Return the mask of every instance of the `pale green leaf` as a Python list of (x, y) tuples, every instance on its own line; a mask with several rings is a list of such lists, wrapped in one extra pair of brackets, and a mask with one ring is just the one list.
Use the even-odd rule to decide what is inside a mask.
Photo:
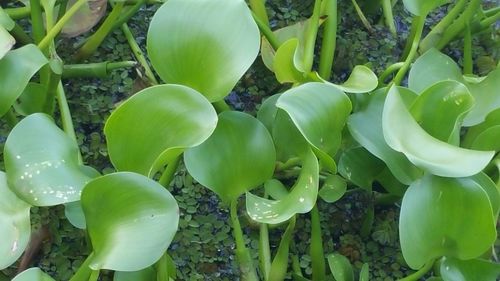
[(472, 126), (483, 122), (488, 114), (494, 110), (500, 108), (500, 96), (499, 92), (500, 86), (500, 68), (497, 68), (489, 73), (486, 77), (482, 77), (476, 81), (472, 82), (471, 79), (465, 79), (464, 82), (475, 99), (475, 105), (469, 114), (468, 113), (464, 120), (464, 126)]
[(436, 8), (440, 6), (450, 2), (450, 0), (403, 0), (403, 3), (406, 9), (416, 16), (420, 16), (425, 17), (430, 12)]
[(295, 67), (294, 59), (294, 55), (298, 47), (299, 43), (298, 38), (292, 38), (282, 44), (278, 49), (275, 56), (273, 64), (273, 69), (275, 73), (277, 80), (281, 83), (299, 83), (307, 81), (307, 79), (303, 73)]
[(364, 147), (355, 147), (344, 151), (341, 156), (339, 162), (339, 173), (345, 178), (358, 186), (367, 190), (371, 190), (373, 182), (382, 171), (385, 165), (382, 161), (371, 154)]
[(8, 51), (12, 48), (15, 43), (15, 40), (5, 28), (1, 25), (0, 26), (0, 59), (2, 59)]
[(12, 281), (55, 281), (55, 280), (45, 273), (39, 268), (35, 267), (36, 268), (30, 268), (22, 272), (12, 279)]
[(347, 189), (347, 184), (345, 180), (341, 177), (337, 175), (329, 175), (326, 179), (324, 183), (319, 192), (319, 196), (326, 202), (333, 203), (337, 201), (342, 198), (345, 193)]
[(156, 280), (157, 276), (157, 274), (156, 270), (152, 267), (148, 267), (139, 271), (129, 272), (119, 271), (115, 272), (113, 277), (113, 281), (147, 281)]
[(441, 264), (440, 268), (440, 272), (442, 277), (444, 281), (468, 281), (472, 280), (477, 281), (487, 281), (498, 280), (500, 273), (500, 264), (481, 259), (463, 260), (458, 259), (449, 257), (444, 257)]
[(327, 258), (330, 270), (336, 281), (354, 281), (354, 275), (353, 270), (351, 264), (348, 259), (344, 256), (340, 254), (331, 254), (327, 256)]

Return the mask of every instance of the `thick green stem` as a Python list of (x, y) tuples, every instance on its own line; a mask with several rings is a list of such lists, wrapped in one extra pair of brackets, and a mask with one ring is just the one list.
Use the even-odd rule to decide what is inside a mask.
[(53, 40), (60, 32), (64, 26), (79, 9), (81, 6), (87, 2), (87, 0), (78, 0), (71, 8), (67, 10), (67, 11), (64, 15), (54, 26), (40, 42), (39, 41), (38, 47), (43, 50), (46, 49)]
[(160, 259), (156, 262), (157, 280), (158, 281), (169, 280), (168, 263), (168, 256), (167, 252), (165, 252)]
[(261, 223), (259, 229), (259, 261), (260, 269), (265, 280), (267, 281), (268, 279), (269, 274), (271, 266), (271, 254), (270, 249), (269, 238), (268, 225), (264, 223)]
[(465, 29), (466, 24), (470, 24), (472, 19), (474, 15), (478, 10), (480, 6), (481, 0), (471, 0), (465, 10), (446, 30), (435, 47), (439, 50), (443, 48)]
[(30, 6), (23, 6), (25, 7), (7, 8), (3, 10), (9, 15), (10, 19), (11, 18), (14, 20), (23, 19), (29, 17), (31, 13), (31, 9)]
[(315, 0), (314, 8), (313, 13), (309, 21), (307, 28), (305, 40), (304, 53), (303, 69), (306, 76), (311, 72), (313, 64), (314, 58), (314, 50), (319, 24), (319, 19), (321, 11), (321, 0)]
[(294, 157), (289, 159), (285, 162), (277, 162), (275, 169), (275, 172), (279, 172), (284, 171), (293, 167), (299, 166), (302, 161), (299, 157)]
[(89, 281), (97, 281), (99, 276), (100, 272), (99, 270), (95, 270), (93, 271), (92, 271), (91, 275), (88, 280)]
[(113, 70), (124, 68), (134, 67), (137, 63), (133, 61), (124, 61), (120, 62), (106, 62), (83, 64), (78, 64), (64, 65), (63, 69), (62, 78), (77, 78), (88, 77), (90, 78), (95, 77), (100, 78), (108, 76)]
[(103, 41), (113, 28), (115, 23), (119, 17), (124, 6), (124, 2), (118, 2), (113, 8), (111, 12), (107, 17), (102, 24), (95, 33), (91, 35), (82, 47), (77, 51), (74, 58), (78, 61), (84, 60), (94, 53)]
[(230, 213), (233, 229), (233, 235), (235, 240), (236, 246), (235, 252), (238, 260), (241, 273), (241, 281), (259, 281), (257, 274), (253, 265), (253, 261), (250, 252), (246, 246), (242, 231), (238, 217), (237, 210), (237, 199), (234, 199), (230, 205)]
[(134, 55), (137, 60), (141, 65), (144, 70), (144, 73), (151, 85), (155, 85), (159, 84), (153, 72), (150, 67), (148, 62), (141, 49), (135, 39), (131, 31), (126, 23), (124, 23), (121, 27), (122, 31), (124, 34)]
[(395, 26), (392, 8), (392, 5), (391, 0), (382, 0), (382, 5), (385, 21), (387, 26), (392, 34), (395, 36), (397, 35), (396, 27)]
[(434, 263), (434, 260), (433, 260), (427, 263), (420, 269), (416, 272), (404, 278), (398, 280), (401, 281), (416, 281), (418, 280), (426, 274), (432, 267)]
[(408, 56), (405, 60), (403, 65), (399, 70), (396, 75), (396, 76), (393, 81), (395, 85), (400, 85), (401, 82), (403, 78), (408, 70), (410, 65), (414, 59), (417, 53), (418, 48), (422, 33), (425, 21), (425, 16), (416, 16), (413, 20), (417, 22), (415, 37), (413, 38), (411, 48)]
[(85, 260), (81, 265), (77, 271), (72, 277), (69, 281), (88, 281), (92, 274), (93, 270), (89, 268), (90, 263), (92, 259), (93, 253), (91, 253)]
[(500, 11), (482, 20), (476, 25), (472, 28), (471, 32), (474, 34), (480, 32), (489, 27), (493, 24), (500, 20)]
[(420, 44), (420, 49), (422, 53), (429, 49), (435, 46), (437, 42), (446, 31), (446, 30), (453, 22), (464, 9), (466, 5), (469, 0), (458, 0), (455, 5), (446, 15), (446, 16), (441, 19), (437, 25), (433, 27), (429, 33), (423, 38)]
[(484, 14), (487, 18), (488, 17), (492, 16), (500, 12), (500, 6), (499, 6), (492, 8), (485, 11), (484, 10)]
[(321, 281), (326, 280), (326, 269), (322, 238), (320, 218), (318, 209), (316, 204), (311, 211), (311, 241), (310, 252), (312, 267), (312, 281)]
[(58, 91), (58, 87), (61, 80), (61, 76), (63, 71), (63, 64), (61, 60), (57, 57), (58, 58), (51, 59), (49, 63), (50, 73), (48, 82), (47, 86), (47, 90), (45, 102), (44, 107), (44, 112), (50, 115), (54, 114), (55, 98)]
[(400, 58), (400, 60), (405, 61), (407, 58), (409, 54), (412, 47), (413, 42), (415, 38), (417, 31), (419, 22), (414, 19), (411, 24), (410, 31), (406, 40), (405, 48), (404, 49)]
[(293, 239), (290, 246), (291, 250), (293, 253), (291, 257), (292, 263), (292, 269), (295, 274), (299, 276), (303, 276), (298, 255), (296, 251), (295, 242)]
[(319, 69), (319, 74), (323, 79), (328, 80), (330, 79), (332, 67), (333, 64), (336, 45), (337, 25), (337, 0), (326, 0), (325, 5), (325, 10), (327, 18), (324, 24), (323, 36), (320, 56)]
[[(61, 121), (63, 129), (68, 136), (76, 143), (77, 141), (76, 135), (73, 124), (71, 114), (63, 87), (61, 82), (59, 82), (56, 95), (58, 103), (60, 113), (61, 117)], [(82, 157), (79, 153), (79, 160), (80, 164), (83, 163), (82, 158)]]
[(111, 30), (118, 28), (127, 22), (128, 22), (129, 19), (136, 14), (139, 9), (144, 5), (146, 1), (144, 0), (139, 0), (131, 7), (127, 7), (126, 11), (120, 15), (120, 16), (116, 21), (114, 24), (113, 28)]
[(463, 74), (467, 75), (468, 74), (472, 74), (473, 72), (472, 48), (472, 40), (471, 29), (469, 24), (466, 24), (464, 39), (463, 56)]
[(15, 38), (17, 43), (19, 43), (23, 45), (25, 45), (33, 43), (33, 39), (27, 35), (23, 29), (16, 23), (14, 27), (10, 32), (14, 38)]
[(367, 30), (370, 32), (373, 32), (373, 29), (369, 22), (360, 8), (356, 1), (357, 0), (351, 0), (352, 3), (358, 16)]
[(404, 62), (398, 62), (389, 66), (380, 76), (379, 80), (379, 84), (382, 85), (389, 75), (390, 75), (401, 68), (404, 64)]
[(175, 175), (181, 159), (181, 155), (179, 155), (169, 163), (168, 164), (161, 176), (159, 180), (159, 183), (166, 188), (168, 188)]
[(263, 35), (268, 41), (271, 45), (274, 50), (276, 50), (279, 48), (280, 44), (276, 36), (272, 31), (269, 26), (264, 22), (252, 11), (252, 15), (259, 29)]
[(251, 10), (255, 13), (255, 14), (263, 23), (269, 27), (270, 27), (269, 20), (265, 6), (265, 0), (250, 0), (249, 2)]
[(35, 42), (38, 43), (42, 40), (45, 34), (42, 13), (42, 8), (39, 0), (30, 0), (30, 2), (31, 12), (30, 10), (31, 16), (32, 35), (33, 37)]
[(65, 1), (61, 1), (60, 5), (59, 3), (58, 15), (57, 20), (59, 20), (63, 17), (65, 13), (67, 8), (68, 0), (63, 0)]

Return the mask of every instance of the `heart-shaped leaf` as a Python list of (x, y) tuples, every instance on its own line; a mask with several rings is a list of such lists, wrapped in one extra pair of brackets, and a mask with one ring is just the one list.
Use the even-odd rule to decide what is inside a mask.
[(242, 194), (260, 185), (270, 178), (273, 174), (276, 157), (274, 146), (271, 136), (263, 124), (252, 116), (244, 113), (232, 111), (227, 111), (219, 114), (219, 121), (215, 130), (211, 136), (199, 146), (187, 149), (184, 155), (184, 162), (189, 173), (200, 183), (213, 191), (226, 203), (237, 198)]
[(420, 16), (424, 17), (431, 11), (440, 6), (450, 2), (450, 0), (403, 0), (403, 3), (406, 9), (416, 16)]
[(493, 150), (497, 151), (500, 150), (500, 143), (497, 141), (500, 136), (500, 109), (497, 109), (488, 114), (484, 122), (475, 126), (469, 128), (463, 140), (463, 146), (471, 149), (484, 150)]
[[(386, 88), (375, 91), (369, 95), (361, 94), (356, 95), (356, 108), (354, 114), (349, 116), (347, 124), (350, 132), (354, 139), (375, 156), (385, 162), (389, 169), (399, 181), (405, 184), (409, 184), (421, 176), (421, 171), (412, 164), (402, 153), (395, 151), (388, 146), (384, 138), (382, 126), (382, 117)], [(403, 89), (401, 91), (406, 91), (408, 95), (415, 95), (410, 91)]]
[(40, 68), (48, 62), (45, 57), (36, 45), (30, 44), (17, 49), (9, 51), (0, 61), (0, 100), (3, 100), (0, 104), (0, 116), (4, 115), (14, 103), (16, 99), (20, 96), (31, 78)]
[(288, 220), (294, 215), (298, 213), (307, 213), (314, 207), (317, 198), (319, 181), (319, 170), (318, 161), (311, 149), (309, 149), (302, 157), (302, 168), (298, 179), (287, 196), (277, 200), (271, 200), (254, 195), (249, 192), (246, 195), (246, 204), (247, 212), (251, 219), (260, 223), (275, 224), (281, 223)]
[(334, 86), (323, 83), (314, 82), (312, 83), (307, 83), (291, 89), (282, 94), (278, 100), (276, 106), (286, 111), (293, 121), (296, 126), (305, 138), (316, 150), (322, 152), (319, 156), (321, 160), (326, 162), (324, 159), (334, 164), (332, 157), (340, 147), (342, 131), (350, 112), (352, 108), (350, 100), (344, 93)]
[(83, 190), (81, 202), (87, 223), (87, 227), (93, 248), (93, 252), (89, 266), (94, 270), (107, 269), (122, 271), (137, 271), (151, 265), (159, 259), (167, 249), (177, 230), (179, 218), (179, 209), (174, 197), (158, 183), (144, 176), (128, 172), (120, 172), (99, 177), (88, 183)]
[(330, 254), (327, 258), (330, 270), (336, 281), (354, 281), (354, 275), (351, 263), (350, 262), (346, 257), (340, 254)]
[(20, 198), (34, 206), (51, 206), (80, 200), (81, 189), (91, 178), (88, 174), (89, 168), (79, 164), (77, 144), (54, 124), (53, 120), (47, 114), (37, 113), (25, 118), (14, 127), (7, 139), (4, 149), (4, 158), (9, 186)]
[(400, 97), (399, 90), (395, 87), (391, 87), (385, 101), (383, 112), (382, 123), (384, 137), (388, 145), (395, 150), (404, 153), (411, 162), (417, 166), (438, 176), (455, 177), (464, 177), (476, 174), (485, 168), (494, 155), (494, 151), (479, 151), (460, 148), (441, 141), (433, 137), (423, 130), (413, 118)]
[(169, 0), (158, 9), (150, 23), (147, 46), (149, 56), (156, 71), (165, 82), (187, 85), (203, 94), (212, 102), (223, 99), (231, 90), (251, 65), (258, 55), (260, 44), (260, 33), (245, 2), (241, 0), (222, 0), (218, 1), (202, 0)]
[(441, 264), (440, 269), (441, 276), (442, 276), (444, 281), (469, 281), (467, 280), (486, 281), (497, 280), (500, 275), (500, 264), (491, 262), (484, 260), (480, 259), (464, 260), (448, 257), (444, 257)]
[(411, 106), (410, 111), (412, 115), (423, 129), (430, 135), (439, 140), (455, 145), (459, 145), (460, 139), (460, 130), (462, 121), (466, 114), (470, 111), (474, 104), (474, 99), (465, 86), (461, 83), (452, 80), (448, 80), (435, 83), (419, 95)]
[(491, 247), (496, 238), (496, 221), (493, 215), (491, 204), (486, 191), (472, 178), (443, 178), (427, 174), (421, 179), (412, 184), (408, 189), (402, 201), (399, 226), (401, 246), (404, 258), (411, 268), (417, 269), (423, 266), (426, 262), (442, 256), (448, 256), (463, 259), (470, 259), (478, 257)]
[(0, 257), (0, 269), (6, 268), (16, 261), (24, 251), (29, 241), (31, 232), (30, 217), (30, 205), (18, 198), (9, 188), (7, 184), (7, 179), (5, 173), (0, 172), (0, 233), (2, 233), (2, 242), (0, 245), (0, 253), (3, 253)]
[(107, 121), (104, 130), (106, 136), (110, 158), (114, 166), (120, 171), (131, 171), (150, 176), (173, 158), (181, 154), (186, 148), (198, 145), (207, 139), (213, 132), (217, 123), (217, 115), (211, 104), (201, 94), (190, 88), (179, 85), (160, 85), (145, 89), (136, 94), (118, 107), (111, 115)]
[(333, 203), (337, 201), (342, 198), (345, 193), (347, 189), (347, 184), (345, 180), (341, 177), (337, 175), (329, 175), (326, 179), (324, 183), (319, 192), (319, 196), (326, 202)]
[(43, 272), (40, 268), (34, 267), (36, 268), (30, 268), (22, 272), (12, 279), (12, 281), (55, 281), (54, 279), (47, 274)]

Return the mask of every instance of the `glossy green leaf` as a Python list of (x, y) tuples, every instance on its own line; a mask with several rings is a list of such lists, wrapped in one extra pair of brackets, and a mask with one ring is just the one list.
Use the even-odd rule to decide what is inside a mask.
[(341, 90), (348, 93), (366, 93), (376, 89), (378, 83), (378, 79), (375, 73), (369, 68), (363, 65), (356, 65), (347, 80), (342, 84), (337, 84), (331, 83), (323, 79), (315, 72), (316, 79), (335, 86)]
[(480, 281), (487, 281), (498, 280), (500, 273), (500, 264), (481, 259), (463, 260), (458, 259), (449, 257), (444, 257), (440, 267), (440, 272), (442, 277), (444, 281), (467, 281), (471, 280)]
[(0, 59), (2, 59), (8, 51), (12, 48), (15, 43), (15, 40), (5, 28), (1, 25), (0, 26)]
[(91, 178), (87, 173), (89, 168), (79, 164), (77, 144), (54, 124), (53, 120), (47, 114), (37, 113), (25, 118), (14, 127), (7, 139), (4, 149), (4, 160), (9, 184), (11, 189), (23, 200), (34, 206), (51, 206), (80, 200), (81, 189)]
[(113, 281), (147, 281), (156, 280), (157, 274), (156, 270), (152, 267), (148, 267), (139, 271), (130, 272), (118, 271), (114, 273)]
[(7, 184), (7, 179), (5, 173), (0, 172), (0, 233), (2, 233), (2, 243), (0, 243), (0, 253), (3, 253), (0, 257), (0, 269), (5, 269), (16, 261), (24, 251), (29, 241), (31, 232), (30, 217), (30, 205), (18, 198), (9, 188)]
[(104, 130), (106, 136), (110, 158), (114, 166), (120, 171), (131, 171), (146, 175), (152, 175), (160, 168), (171, 161), (171, 159), (181, 154), (186, 148), (198, 145), (207, 139), (213, 132), (217, 123), (217, 115), (211, 104), (201, 94), (190, 88), (179, 85), (160, 85), (145, 89), (136, 94), (118, 107), (111, 115), (107, 121)]
[(351, 264), (348, 259), (344, 256), (340, 254), (331, 254), (327, 256), (327, 258), (330, 270), (336, 281), (354, 281), (354, 275), (353, 270)]
[(272, 200), (260, 197), (248, 192), (246, 195), (246, 204), (247, 212), (251, 219), (260, 223), (277, 224), (286, 221), (298, 213), (307, 213), (314, 207), (317, 198), (319, 181), (319, 170), (318, 161), (311, 149), (302, 156), (302, 168), (298, 179), (287, 196), (279, 200)]
[(304, 82), (307, 80), (303, 73), (295, 67), (294, 58), (294, 54), (295, 54), (299, 44), (299, 40), (296, 38), (292, 38), (287, 41), (280, 46), (276, 52), (273, 64), (273, 69), (275, 73), (277, 80), (281, 83), (299, 83)]
[(498, 218), (500, 210), (500, 187), (495, 184), (489, 176), (482, 172), (471, 177), (472, 180), (478, 185), (487, 193), (492, 209), (493, 217)]
[(354, 147), (343, 152), (339, 161), (339, 172), (342, 176), (356, 185), (367, 190), (371, 190), (373, 182), (382, 171), (385, 165), (382, 161), (371, 154), (364, 147)]
[(219, 114), (219, 121), (214, 132), (205, 142), (198, 146), (186, 150), (184, 154), (184, 162), (189, 173), (201, 184), (213, 191), (226, 203), (237, 198), (244, 193), (262, 184), (272, 176), (276, 159), (276, 154), (271, 136), (263, 124), (252, 116), (244, 113), (233, 111), (227, 111)]
[(412, 115), (423, 129), (434, 138), (455, 145), (459, 145), (460, 139), (460, 132), (461, 124), (466, 114), (470, 111), (474, 104), (474, 99), (465, 86), (461, 83), (451, 80), (438, 82), (421, 93), (411, 106), (410, 111)]
[(359, 281), (369, 281), (369, 265), (368, 263), (364, 263), (362, 266), (359, 277)]
[(404, 153), (409, 160), (417, 166), (438, 176), (455, 177), (462, 177), (474, 175), (483, 170), (490, 161), (494, 155), (494, 151), (481, 151), (464, 149), (441, 141), (428, 134), (413, 118), (403, 102), (399, 93), (398, 87), (391, 87), (388, 94), (384, 105), (382, 123), (384, 137), (388, 145), (395, 150)]
[(40, 268), (34, 267), (36, 268), (30, 268), (22, 272), (12, 279), (12, 281), (55, 281), (54, 279), (47, 274), (43, 272)]
[(276, 179), (269, 179), (264, 183), (264, 187), (267, 194), (272, 198), (278, 200), (283, 198), (287, 196), (288, 195), (288, 191), (286, 187), (285, 187), (283, 183)]
[(260, 33), (245, 2), (241, 0), (222, 0), (218, 1), (202, 0), (169, 0), (157, 10), (150, 24), (147, 44), (148, 54), (155, 69), (165, 82), (185, 85), (191, 87), (206, 96), (211, 102), (223, 99), (231, 90), (251, 65), (258, 55), (260, 44)]
[(421, 179), (412, 184), (408, 189), (402, 201), (399, 225), (401, 247), (404, 258), (411, 268), (417, 269), (423, 266), (426, 262), (442, 256), (448, 256), (463, 259), (469, 259), (478, 257), (490, 248), (496, 239), (496, 221), (493, 215), (492, 208), (486, 191), (472, 178), (443, 178), (427, 174)]
[[(291, 158), (296, 157), (302, 154), (309, 149), (310, 145), (296, 126), (289, 115), (282, 109), (278, 109), (273, 125), (272, 131), (272, 135), (274, 142), (276, 150), (277, 155), (277, 159), (284, 162), (289, 160)], [(335, 164), (329, 156), (325, 156), (325, 158), (329, 158), (332, 166), (335, 168)]]
[(469, 114), (468, 113), (464, 120), (464, 126), (472, 126), (483, 122), (488, 114), (494, 110), (500, 108), (500, 95), (498, 95), (498, 89), (500, 89), (500, 67), (491, 72), (485, 77), (473, 80), (471, 79), (465, 79), (464, 83), (468, 88), (475, 100), (475, 105)]
[[(107, 1), (103, 0), (90, 0), (83, 4), (79, 10), (70, 19), (64, 26), (61, 33), (67, 37), (75, 37), (84, 33), (88, 31), (97, 24), (104, 15), (105, 15), (107, 6)], [(69, 0), (67, 5), (68, 9), (77, 1), (75, 0)]]
[(326, 179), (324, 183), (319, 192), (319, 196), (326, 202), (331, 203), (335, 202), (342, 198), (345, 193), (347, 189), (347, 184), (345, 180), (341, 177), (337, 175), (329, 175)]
[(11, 31), (15, 26), (15, 23), (5, 11), (1, 6), (0, 9), (0, 26), (3, 26), (7, 31)]
[(403, 0), (403, 3), (406, 9), (416, 16), (420, 16), (424, 17), (431, 11), (440, 6), (450, 2), (450, 0)]
[(153, 264), (165, 253), (177, 230), (179, 218), (179, 209), (174, 197), (158, 183), (148, 178), (138, 174), (127, 172), (120, 172), (99, 177), (88, 183), (83, 190), (81, 202), (87, 223), (87, 227), (93, 248), (93, 253), (89, 267), (95, 270), (106, 269), (121, 271), (137, 271)]
[[(388, 167), (397, 179), (404, 184), (409, 184), (421, 176), (421, 171), (412, 164), (403, 154), (392, 149), (388, 146), (384, 138), (382, 126), (382, 117), (386, 88), (375, 91), (369, 95), (363, 94), (356, 95), (356, 108), (354, 114), (349, 116), (347, 124), (350, 132), (354, 139), (362, 145), (367, 150), (378, 158), (385, 162)], [(406, 94), (413, 95), (410, 91)], [(404, 88), (400, 91), (407, 91)]]
[(257, 119), (262, 122), (265, 127), (267, 128), (270, 133), (272, 133), (274, 123), (278, 112), (278, 108), (276, 107), (276, 103), (279, 98), (282, 94), (276, 94), (274, 95), (269, 97), (264, 100), (261, 105), (257, 113)]
[(69, 203), (65, 204), (65, 215), (68, 220), (71, 224), (77, 228), (81, 229), (85, 229), (86, 227), (86, 223), (85, 218), (82, 207), (81, 206), (81, 202), (79, 201)]
[[(337, 88), (331, 85), (323, 83), (314, 82), (301, 85), (291, 89), (282, 94), (278, 100), (276, 106), (286, 111), (296, 126), (305, 138), (315, 149), (315, 151), (320, 151), (322, 155), (318, 155), (322, 161), (329, 161), (334, 164), (332, 157), (337, 151), (340, 146), (343, 128), (350, 113), (352, 108), (349, 98), (341, 91)], [(329, 160), (321, 159), (325, 158)]]
[(496, 109), (490, 113), (486, 117), (485, 121), (475, 126), (469, 128), (463, 140), (463, 146), (471, 149), (484, 150), (494, 150), (496, 151), (500, 150), (500, 143), (497, 141), (500, 136), (500, 109)]
[(4, 115), (14, 103), (16, 99), (20, 96), (31, 78), (40, 68), (48, 62), (37, 46), (30, 44), (8, 52), (0, 61), (0, 100), (3, 100), (0, 104), (0, 116)]

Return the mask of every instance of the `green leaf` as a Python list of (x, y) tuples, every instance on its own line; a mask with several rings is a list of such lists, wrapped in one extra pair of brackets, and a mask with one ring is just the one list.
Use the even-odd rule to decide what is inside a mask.
[(356, 65), (352, 71), (348, 79), (344, 83), (339, 85), (337, 84), (331, 83), (326, 80), (322, 79), (317, 73), (314, 73), (315, 77), (314, 76), (315, 80), (330, 84), (335, 86), (341, 90), (348, 93), (366, 93), (371, 91), (375, 89), (378, 85), (378, 79), (371, 69), (363, 65)]
[[(347, 124), (350, 132), (354, 139), (375, 156), (385, 162), (388, 167), (397, 179), (404, 184), (409, 184), (421, 176), (422, 172), (411, 163), (402, 153), (395, 151), (388, 146), (384, 138), (382, 126), (382, 117), (386, 88), (382, 88), (368, 95), (364, 94), (360, 94), (356, 95), (356, 108), (354, 114), (350, 115)], [(407, 95), (413, 95), (411, 91), (402, 88), (401, 91), (405, 91)]]
[(485, 281), (498, 280), (500, 273), (500, 264), (491, 262), (484, 260), (480, 259), (464, 260), (448, 257), (444, 257), (440, 267), (440, 272), (442, 277), (444, 281), (466, 281), (470, 280), (481, 281)]
[(81, 229), (85, 229), (86, 227), (86, 223), (85, 218), (82, 207), (81, 206), (81, 202), (79, 201), (69, 203), (65, 204), (65, 215), (68, 220), (71, 224), (77, 228)]
[(423, 130), (413, 118), (403, 102), (397, 87), (391, 87), (386, 99), (383, 112), (382, 123), (384, 137), (388, 145), (395, 150), (404, 153), (409, 160), (417, 166), (438, 176), (455, 177), (464, 177), (476, 174), (483, 170), (490, 161), (494, 155), (494, 151), (479, 151), (460, 148), (441, 141), (433, 137)]
[(430, 12), (436, 8), (440, 6), (450, 2), (450, 0), (403, 0), (403, 3), (406, 9), (416, 16), (420, 16), (425, 17)]
[(326, 202), (331, 203), (335, 202), (342, 198), (345, 193), (347, 189), (347, 184), (345, 180), (341, 177), (337, 175), (329, 175), (326, 179), (322, 187), (319, 192), (319, 196)]
[(46, 86), (38, 83), (29, 82), (23, 92), (18, 99), (18, 102), (13, 105), (15, 110), (22, 115), (26, 116), (34, 113), (43, 112), (45, 104), (46, 98), (47, 90)]
[(0, 26), (4, 27), (7, 31), (11, 31), (15, 26), (15, 23), (5, 11), (1, 6), (0, 9)]
[(0, 171), (0, 233), (2, 233), (2, 242), (0, 245), (0, 253), (3, 253), (0, 257), (0, 269), (5, 269), (15, 262), (21, 255), (24, 251), (29, 241), (31, 232), (30, 217), (30, 205), (20, 199), (9, 189), (5, 173)]
[(102, 176), (88, 183), (83, 190), (81, 202), (87, 223), (87, 227), (94, 251), (89, 265), (93, 270), (108, 269), (120, 271), (137, 271), (149, 266), (156, 262), (166, 251), (177, 230), (179, 218), (179, 211), (177, 203), (172, 195), (158, 183), (148, 178), (138, 174), (127, 172), (121, 172)]
[(339, 172), (342, 176), (356, 185), (370, 191), (372, 187), (373, 182), (382, 171), (385, 165), (383, 162), (371, 154), (364, 147), (354, 147), (343, 152), (339, 161)]
[(299, 177), (288, 195), (279, 200), (271, 200), (254, 195), (248, 191), (246, 195), (246, 204), (247, 212), (251, 219), (260, 223), (277, 224), (286, 221), (298, 213), (307, 213), (313, 208), (317, 198), (319, 181), (319, 170), (318, 161), (311, 149), (307, 149), (309, 151), (302, 156), (302, 168)]
[(500, 145), (497, 141), (500, 136), (500, 109), (496, 109), (487, 115), (485, 121), (475, 126), (469, 128), (463, 140), (463, 146), (471, 149), (482, 150), (494, 150), (496, 151), (500, 150)]
[(77, 145), (72, 139), (56, 126), (50, 116), (40, 113), (36, 113), (25, 118), (14, 127), (7, 139), (4, 149), (4, 158), (8, 181), (11, 189), (23, 200), (34, 206), (51, 206), (70, 202), (79, 201), (82, 187), (92, 178), (87, 175), (89, 168), (79, 164), (79, 154)]
[(296, 38), (292, 38), (282, 44), (278, 49), (275, 56), (273, 64), (273, 69), (275, 73), (277, 80), (281, 83), (301, 83), (307, 81), (307, 79), (301, 71), (296, 68), (294, 61), (294, 57), (300, 41)]
[[(293, 157), (296, 157), (302, 154), (309, 149), (310, 145), (296, 126), (289, 115), (285, 111), (281, 109), (277, 108), (277, 113), (274, 122), (272, 130), (272, 135), (277, 155), (277, 159), (284, 162), (288, 160)], [(325, 156), (325, 158), (329, 158), (332, 166), (335, 168), (335, 164), (329, 156)]]
[(265, 280), (277, 280), (275, 281), (285, 280), (286, 275), (288, 266), (289, 254), (289, 250), (290, 244), (293, 239), (293, 237), (295, 226), (295, 222), (296, 222), (295, 218), (292, 218), (289, 223), (286, 229), (281, 238), (278, 249), (270, 267), (269, 275)]
[(8, 51), (12, 48), (15, 43), (15, 40), (5, 28), (1, 25), (0, 26), (0, 59), (2, 59)]
[(264, 100), (261, 105), (257, 113), (257, 119), (262, 122), (265, 127), (267, 128), (270, 133), (272, 133), (273, 129), (273, 125), (275, 121), (276, 117), (278, 113), (278, 108), (276, 107), (276, 103), (279, 98), (282, 94), (276, 94), (274, 95), (269, 97)]
[(182, 153), (186, 148), (199, 145), (211, 135), (217, 125), (217, 115), (211, 104), (201, 94), (190, 88), (179, 85), (160, 85), (145, 89), (136, 94), (118, 107), (111, 115), (107, 121), (104, 130), (106, 136), (110, 158), (114, 166), (120, 171), (131, 171), (150, 176), (157, 172), (160, 168)]
[(156, 280), (157, 274), (156, 270), (152, 267), (148, 267), (139, 271), (130, 272), (118, 271), (114, 273), (113, 281), (147, 281)]
[(8, 52), (0, 61), (0, 100), (3, 100), (0, 104), (0, 116), (4, 115), (14, 103), (16, 99), (20, 96), (31, 78), (40, 68), (48, 62), (36, 45), (30, 44)]
[(490, 177), (485, 174), (486, 173), (481, 172), (471, 177), (471, 179), (483, 189), (487, 194), (492, 208), (493, 216), (496, 218), (498, 218), (500, 210), (500, 186), (498, 186), (494, 183)]
[(494, 110), (500, 108), (500, 95), (498, 95), (498, 90), (500, 87), (500, 68), (497, 68), (486, 76), (476, 79), (464, 79), (464, 83), (468, 88), (475, 100), (475, 105), (469, 114), (468, 113), (464, 120), (464, 126), (472, 126), (483, 122), (488, 114)]
[(496, 239), (496, 221), (493, 215), (492, 208), (486, 191), (472, 178), (444, 178), (426, 174), (423, 178), (412, 184), (408, 189), (402, 201), (399, 225), (401, 248), (405, 259), (409, 266), (414, 269), (420, 268), (428, 261), (444, 256), (455, 257), (461, 259), (470, 259), (478, 257), (489, 249)]
[(12, 279), (12, 281), (55, 281), (55, 280), (45, 273), (39, 268), (35, 267), (36, 268), (30, 268), (22, 272)]
[(296, 126), (315, 151), (320, 152), (318, 156), (324, 163), (330, 163), (329, 169), (335, 171), (336, 167), (332, 157), (337, 151), (340, 146), (343, 128), (350, 113), (352, 108), (349, 98), (341, 91), (337, 88), (331, 85), (323, 83), (314, 82), (312, 83), (307, 83), (291, 89), (282, 94), (278, 100), (276, 106), (286, 111)]
[(430, 135), (439, 140), (455, 145), (459, 145), (460, 139), (460, 132), (461, 124), (466, 114), (470, 111), (474, 104), (474, 99), (465, 86), (461, 83), (449, 80), (435, 83), (420, 94), (411, 106), (410, 111), (412, 115), (423, 129)]
[(351, 264), (348, 259), (344, 256), (340, 254), (331, 254), (327, 256), (328, 263), (330, 268), (330, 270), (336, 281), (354, 281), (354, 275), (353, 270)]
[(369, 281), (369, 265), (368, 263), (364, 263), (362, 266), (359, 277), (359, 281)]
[(276, 179), (269, 179), (264, 183), (264, 187), (266, 192), (271, 198), (276, 199), (281, 199), (287, 196), (288, 192), (287, 188), (283, 185), (283, 183)]
[(260, 44), (260, 33), (245, 2), (241, 0), (222, 0), (218, 1), (202, 0), (169, 0), (158, 9), (149, 25), (147, 46), (148, 54), (155, 69), (163, 80), (168, 83), (182, 84), (193, 88), (203, 94), (212, 102), (223, 99), (231, 90), (251, 65), (258, 55)]
[(213, 134), (203, 143), (199, 146), (187, 149), (184, 155), (184, 161), (187, 169), (194, 179), (216, 193), (223, 201), (227, 203), (237, 198), (242, 194), (262, 184), (272, 176), (276, 158), (276, 154), (271, 136), (263, 124), (252, 116), (244, 113), (232, 111), (227, 111), (219, 114), (219, 121)]

